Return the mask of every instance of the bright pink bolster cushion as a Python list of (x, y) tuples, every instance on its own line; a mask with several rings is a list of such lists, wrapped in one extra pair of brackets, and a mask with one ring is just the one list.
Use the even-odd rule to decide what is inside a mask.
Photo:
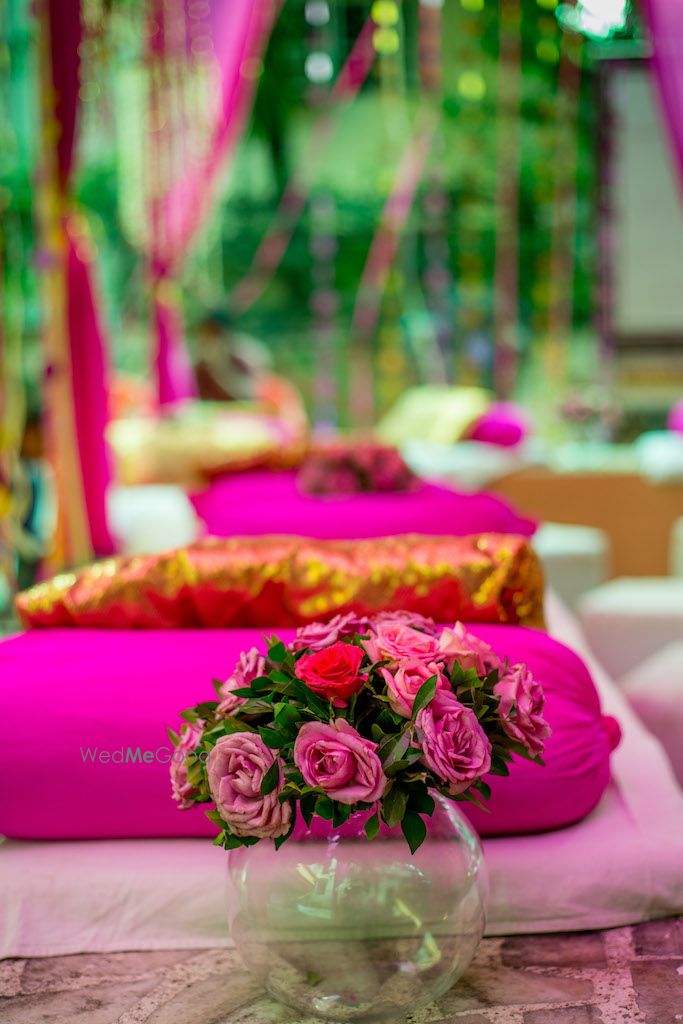
[[(190, 836), (211, 835), (214, 830), (200, 808), (180, 812), (171, 800), (168, 770), (171, 748), (164, 728), (178, 725), (178, 712), (198, 701), (215, 697), (211, 679), (229, 675), (240, 652), (262, 642), (261, 630), (136, 631), (53, 629), (32, 631), (0, 643), (0, 716), (4, 733), (0, 749), (0, 834), (23, 839)], [(543, 831), (574, 822), (593, 810), (609, 781), (609, 752), (614, 736), (609, 720), (602, 720), (597, 694), (587, 669), (575, 654), (543, 633), (514, 625), (470, 627), (511, 662), (526, 661), (546, 688), (547, 718), (555, 732), (547, 745), (545, 769), (520, 758), (509, 777), (494, 779), (489, 815), (472, 809), (471, 818), (483, 835)], [(291, 639), (292, 630), (282, 630), (282, 639)]]
[(422, 482), (415, 491), (404, 493), (367, 493), (341, 497), (321, 497), (299, 493), (294, 471), (253, 471), (228, 475), (215, 481), (204, 491), (191, 496), (195, 510), (210, 535), (222, 537), (286, 534), (324, 539), (360, 539), (412, 533), (459, 536), (485, 532), (506, 533), (531, 536), (536, 528), (535, 522), (521, 516), (502, 499), (486, 494), (464, 494), (448, 488)]

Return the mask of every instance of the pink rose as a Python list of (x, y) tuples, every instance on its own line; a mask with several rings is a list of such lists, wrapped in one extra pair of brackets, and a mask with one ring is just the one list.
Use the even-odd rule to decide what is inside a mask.
[(426, 663), (409, 659), (400, 663), (398, 669), (392, 670), (382, 668), (381, 673), (385, 681), (391, 707), (397, 713), (407, 718), (411, 717), (415, 697), (421, 686), (431, 677), (437, 675), (437, 690), (443, 690), (451, 692), (451, 685), (447, 678), (443, 675), (442, 666), (434, 662)]
[(340, 641), (316, 653), (300, 657), (295, 668), (295, 674), (314, 692), (325, 699), (330, 699), (335, 707), (345, 707), (350, 696), (360, 690), (367, 677), (360, 674), (360, 665), (364, 656), (363, 650), (359, 647)]
[(294, 747), (294, 760), (308, 785), (321, 787), (331, 799), (347, 804), (353, 804), (359, 801), (372, 803), (380, 798), (387, 783), (377, 751), (377, 744), (363, 737), (344, 720), (339, 719), (328, 725), (316, 722), (305, 723), (300, 729)]
[(327, 622), (315, 622), (298, 629), (294, 640), (291, 645), (291, 650), (296, 651), (306, 648), (314, 652), (319, 651), (345, 637), (364, 632), (368, 620), (351, 613), (343, 615), (336, 615)]
[(551, 734), (551, 730), (543, 716), (544, 696), (542, 688), (525, 665), (518, 664), (509, 668), (494, 688), (494, 692), (499, 698), (499, 712), (505, 732), (512, 739), (524, 745), (532, 756), (539, 756), (544, 748), (544, 742)]
[(464, 671), (473, 667), (479, 676), (484, 676), (493, 669), (501, 666), (500, 660), (487, 643), (469, 632), (461, 622), (456, 622), (453, 628), (445, 628), (442, 632), (439, 639), (439, 655), (444, 658), (450, 670), (456, 661)]
[(453, 693), (438, 692), (428, 705), (417, 714), (416, 724), (422, 736), (421, 743), (424, 755), (423, 760), (432, 771), (446, 784), (451, 795), (456, 795), (467, 789), (470, 785), (489, 771), (491, 763), (491, 745), (474, 712), (460, 703)]
[(253, 679), (266, 674), (266, 659), (254, 646), (248, 651), (242, 653), (231, 676), (221, 685), (219, 692), (220, 702), (216, 711), (216, 717), (220, 718), (228, 716), (235, 712), (245, 702), (246, 698), (233, 695), (233, 690), (249, 686)]
[(282, 774), (278, 786), (263, 798), (260, 794), (260, 787), (263, 779), (275, 760), (273, 752), (256, 733), (240, 732), (220, 737), (207, 759), (207, 773), (210, 792), (219, 813), (235, 835), (274, 839), (287, 833), (291, 822), (291, 806), (289, 802), (279, 803), (278, 792), (282, 785)]
[(438, 635), (440, 628), (435, 623), (433, 619), (423, 616), (418, 613), (414, 613), (406, 611), (383, 612), (373, 617), (371, 621), (371, 626), (384, 625), (392, 623), (401, 623), (410, 627), (432, 635)]
[(394, 621), (385, 623), (380, 621), (376, 624), (370, 623), (370, 637), (362, 642), (371, 660), (375, 662), (385, 659), (394, 662), (407, 659), (431, 662), (439, 656), (439, 644), (436, 638), (402, 623)]
[(179, 809), (187, 809), (193, 805), (193, 798), (197, 791), (188, 779), (188, 761), (192, 759), (192, 755), (202, 738), (204, 722), (186, 724), (182, 729), (179, 742), (176, 746), (171, 760), (170, 771), (172, 791), (172, 797), (179, 803)]

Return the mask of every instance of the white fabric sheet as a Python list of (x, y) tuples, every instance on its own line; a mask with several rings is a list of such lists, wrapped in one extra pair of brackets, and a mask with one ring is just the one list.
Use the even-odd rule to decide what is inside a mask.
[[(579, 627), (566, 610), (551, 596), (548, 611), (553, 634), (576, 649), (590, 663), (606, 711), (618, 717), (625, 735), (613, 758), (613, 783), (596, 811), (576, 826), (538, 836), (489, 839), (484, 844), (490, 880), (489, 934), (545, 932), (611, 927), (683, 911), (683, 791), (678, 787), (662, 749), (640, 723), (610, 679), (588, 654)], [(227, 873), (225, 853), (202, 839), (57, 842), (4, 842), (0, 847), (0, 956), (41, 956), (88, 951), (215, 947), (228, 945), (226, 902)]]

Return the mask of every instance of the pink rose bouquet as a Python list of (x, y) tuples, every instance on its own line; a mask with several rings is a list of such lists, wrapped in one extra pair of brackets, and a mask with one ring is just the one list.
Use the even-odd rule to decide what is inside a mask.
[(302, 464), (298, 474), (298, 487), (305, 494), (337, 496), (361, 493), (384, 492), (406, 492), (416, 489), (419, 480), (405, 462), (397, 449), (374, 441), (348, 443), (337, 443), (321, 445), (307, 455)]
[(171, 768), (172, 794), (182, 809), (201, 803), (214, 803), (208, 815), (220, 830), (215, 843), (229, 849), (271, 838), (277, 847), (291, 835), (298, 815), (309, 827), (315, 815), (340, 826), (355, 812), (366, 813), (365, 835), (373, 839), (383, 822), (390, 827), (400, 826), (413, 852), (426, 836), (425, 818), (434, 811), (433, 792), (479, 805), (490, 793), (487, 777), (507, 774), (514, 754), (539, 761), (550, 730), (543, 716), (543, 691), (526, 666), (503, 663), (488, 646), (459, 623), (443, 628), (417, 615), (398, 612), (367, 619), (348, 615), (301, 628), (289, 647), (273, 636), (264, 654), (254, 648), (242, 655), (226, 682), (215, 681), (218, 700), (202, 703), (182, 714), (186, 723), (179, 735), (168, 730), (176, 748)]

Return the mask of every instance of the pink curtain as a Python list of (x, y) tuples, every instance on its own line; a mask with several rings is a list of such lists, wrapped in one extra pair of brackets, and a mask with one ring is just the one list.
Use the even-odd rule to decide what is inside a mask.
[(114, 547), (107, 523), (105, 500), (111, 473), (104, 432), (108, 417), (108, 399), (106, 345), (90, 271), (92, 256), (90, 245), (77, 218), (69, 215), (71, 177), (73, 172), (79, 108), (80, 64), (79, 50), (82, 39), (81, 0), (45, 0), (49, 29), (49, 41), (54, 120), (57, 126), (54, 160), (57, 192), (63, 216), (61, 223), (66, 297), (65, 329), (67, 333), (71, 395), (76, 432), (75, 444), (79, 461), (90, 546), (96, 556), (106, 556), (113, 553)]
[(665, 124), (673, 153), (682, 196), (683, 192), (683, 2), (679, 0), (643, 0), (643, 8), (649, 27), (653, 45), (652, 65)]
[[(212, 193), (218, 171), (223, 168), (243, 129), (257, 77), (255, 69), (269, 35), (279, 3), (275, 0), (211, 0), (201, 8), (207, 12), (203, 20), (197, 18), (198, 5), (182, 0), (154, 0), (149, 23), (148, 56), (150, 79), (150, 161), (149, 212), (150, 216), (149, 261), (152, 281), (156, 343), (155, 365), (160, 406), (197, 394), (173, 286), (190, 244), (211, 210)], [(213, 110), (201, 109), (205, 137), (198, 139), (197, 126), (190, 121), (196, 113), (190, 105), (182, 109), (183, 91), (178, 89), (177, 68), (184, 63), (188, 70), (203, 71), (212, 84)]]

